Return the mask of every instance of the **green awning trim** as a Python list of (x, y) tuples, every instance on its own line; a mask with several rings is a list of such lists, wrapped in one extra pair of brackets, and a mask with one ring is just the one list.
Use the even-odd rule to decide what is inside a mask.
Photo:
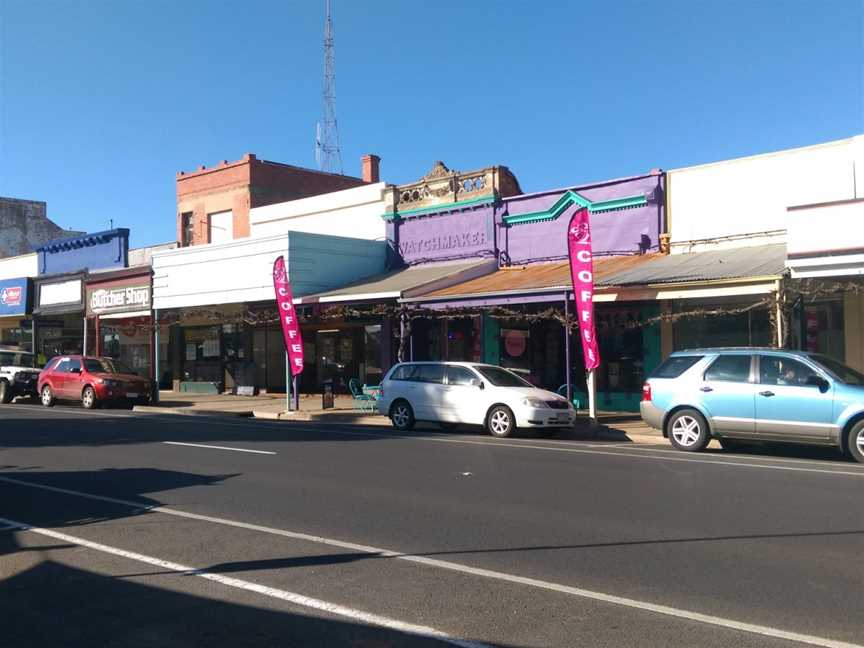
[(647, 198), (643, 195), (633, 196), (603, 201), (593, 202), (572, 191), (567, 191), (547, 210), (508, 216), (503, 217), (504, 224), (512, 225), (532, 223), (556, 220), (563, 212), (574, 204), (582, 208), (587, 208), (590, 213), (601, 213), (638, 207), (647, 205)]
[(488, 204), (492, 204), (495, 200), (495, 194), (490, 194), (476, 198), (447, 204), (438, 205), (410, 210), (394, 212), (388, 212), (380, 216), (385, 220), (392, 220), (398, 218), (402, 219), (416, 217), (433, 213), (446, 212), (460, 209)]

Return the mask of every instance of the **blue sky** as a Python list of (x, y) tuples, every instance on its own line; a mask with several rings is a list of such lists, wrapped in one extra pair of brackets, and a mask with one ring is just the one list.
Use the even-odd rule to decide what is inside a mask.
[[(864, 4), (859, 0), (762, 0), (568, 1), (335, 0), (338, 115), (344, 172), (359, 175), (361, 154), (372, 151), (382, 157), (382, 179), (396, 183), (417, 180), (439, 158), (458, 170), (503, 163), (515, 172), (526, 192), (828, 141), (864, 132)], [(132, 228), (134, 246), (172, 240), (175, 235), (175, 173), (253, 152), (266, 159), (314, 167), (314, 127), (321, 114), (323, 0), (146, 0), (0, 0), (0, 195), (48, 201), (48, 216), (65, 227), (98, 232), (110, 223)]]

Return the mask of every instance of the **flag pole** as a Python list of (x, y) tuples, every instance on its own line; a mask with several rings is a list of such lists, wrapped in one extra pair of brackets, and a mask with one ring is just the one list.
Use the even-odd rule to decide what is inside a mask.
[(292, 389), (291, 391), (292, 382), (290, 360), (288, 352), (286, 350), (285, 356), (286, 378), (286, 411), (292, 411)]

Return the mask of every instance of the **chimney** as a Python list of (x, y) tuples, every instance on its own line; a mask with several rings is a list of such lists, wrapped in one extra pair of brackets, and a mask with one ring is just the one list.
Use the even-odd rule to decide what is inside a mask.
[(371, 183), (378, 183), (380, 180), (380, 157), (373, 154), (367, 154), (362, 156), (362, 178), (364, 182)]

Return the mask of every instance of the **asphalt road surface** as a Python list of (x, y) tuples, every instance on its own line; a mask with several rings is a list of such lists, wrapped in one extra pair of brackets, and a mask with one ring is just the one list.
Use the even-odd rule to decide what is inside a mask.
[(864, 468), (825, 451), (684, 454), (660, 447), (537, 438), (500, 440), (475, 434), (420, 431), (403, 435), (381, 428), (147, 415), (13, 404), (0, 410), (0, 646), (109, 646), (170, 648), (196, 646), (500, 646), (864, 646)]

